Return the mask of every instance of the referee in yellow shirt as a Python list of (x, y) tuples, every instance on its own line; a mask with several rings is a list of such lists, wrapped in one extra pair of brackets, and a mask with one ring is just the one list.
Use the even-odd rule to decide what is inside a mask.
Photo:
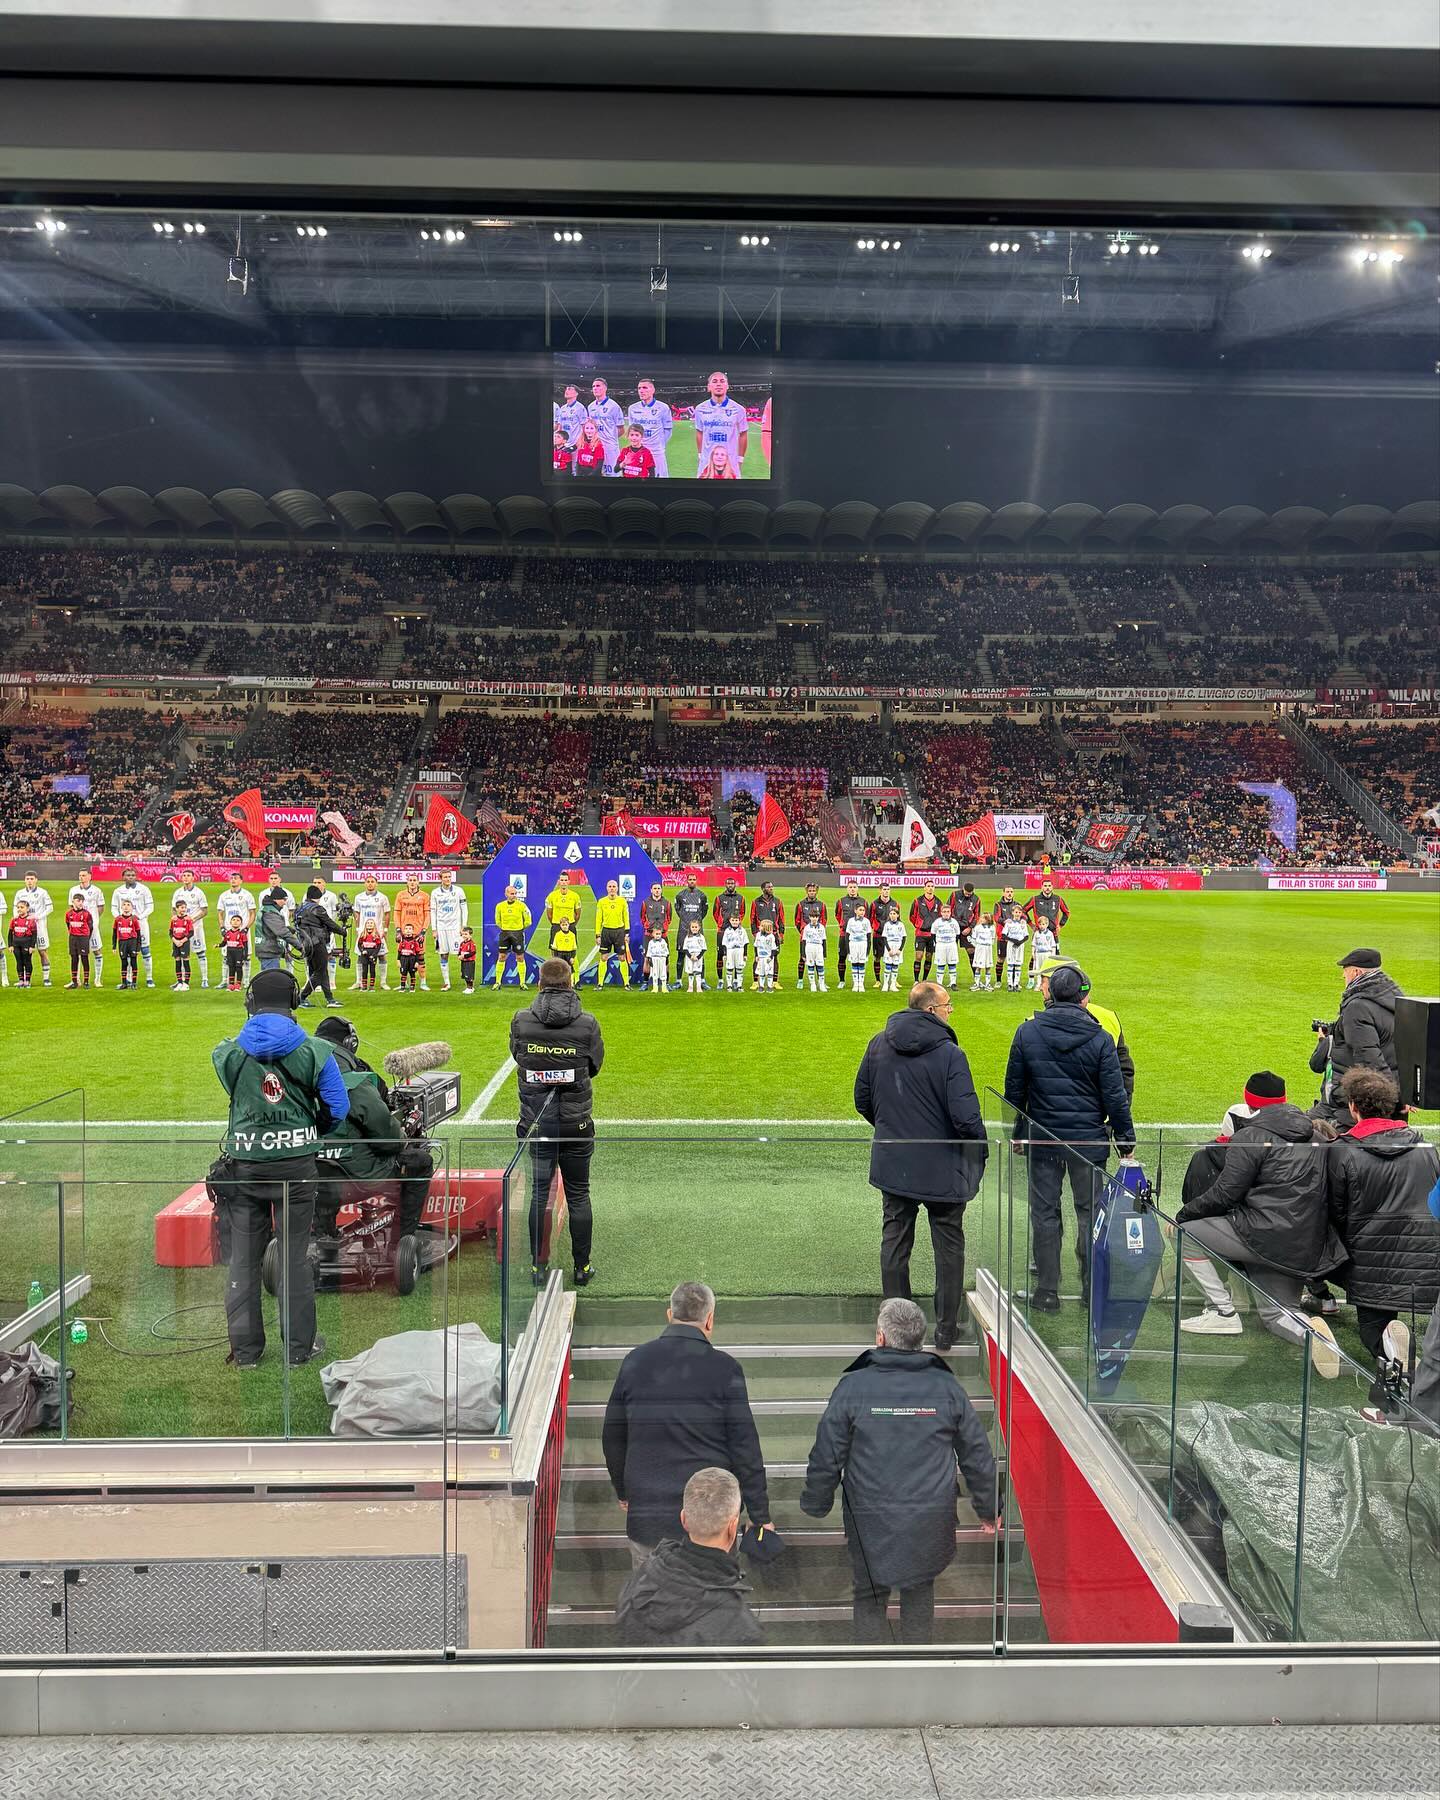
[(624, 957), (624, 982), (628, 988), (631, 984), (630, 910), (628, 901), (619, 895), (617, 881), (613, 878), (607, 882), (605, 895), (596, 902), (596, 938), (598, 951), (603, 958), (613, 953)]
[(497, 989), (501, 984), (508, 956), (515, 955), (521, 987), (527, 985), (526, 936), (532, 924), (532, 916), (528, 907), (519, 898), (515, 887), (511, 885), (505, 889), (505, 898), (495, 907), (495, 922), (498, 933), (494, 985)]
[(578, 931), (581, 902), (577, 888), (571, 884), (568, 872), (562, 872), (555, 888), (546, 901), (545, 911), (550, 931), (550, 947), (552, 954), (560, 953), (556, 938), (557, 931), (565, 931), (570, 940), (569, 947), (573, 953), (575, 935)]

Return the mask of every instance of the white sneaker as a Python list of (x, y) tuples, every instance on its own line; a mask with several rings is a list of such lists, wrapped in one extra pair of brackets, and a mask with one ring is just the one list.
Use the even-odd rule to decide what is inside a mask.
[(1242, 1323), (1235, 1311), (1223, 1312), (1216, 1308), (1207, 1306), (1202, 1312), (1180, 1322), (1180, 1331), (1200, 1335), (1235, 1336), (1244, 1334)]
[(210, 985), (208, 979), (202, 979), (201, 987), (202, 991), (209, 989)]
[(428, 982), (422, 980), (420, 984), (420, 991), (429, 991)]
[(1341, 1372), (1342, 1362), (1341, 1353), (1328, 1324), (1320, 1316), (1309, 1316), (1309, 1349), (1312, 1366), (1316, 1374), (1326, 1380), (1336, 1379)]
[(828, 993), (828, 988), (825, 982), (821, 981), (819, 985), (819, 992), (824, 993)]
[(1410, 1350), (1410, 1330), (1402, 1321), (1395, 1319), (1387, 1326), (1382, 1337), (1382, 1347), (1388, 1359), (1399, 1366), (1401, 1370), (1408, 1374)]

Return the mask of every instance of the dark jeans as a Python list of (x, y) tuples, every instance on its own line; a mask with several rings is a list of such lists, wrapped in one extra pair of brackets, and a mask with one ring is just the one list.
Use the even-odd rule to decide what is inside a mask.
[(922, 1205), (927, 1212), (936, 1267), (935, 1330), (955, 1335), (964, 1290), (965, 1268), (964, 1203), (921, 1201), (884, 1193), (881, 1253), (882, 1296), (912, 1299), (909, 1270), (917, 1217)]
[[(1082, 1297), (1089, 1299), (1091, 1230), (1095, 1197), (1104, 1179), (1103, 1155), (1099, 1145), (1086, 1152), (1068, 1147), (1031, 1147), (1028, 1151), (1029, 1177), (1029, 1202), (1032, 1232), (1032, 1256), (1037, 1271), (1036, 1288), (1059, 1292), (1060, 1285), (1061, 1244), (1063, 1233), (1061, 1197), (1064, 1175), (1069, 1174), (1077, 1226), (1076, 1253)], [(1090, 1159), (1098, 1154), (1102, 1159), (1099, 1164)]]
[(582, 1269), (589, 1263), (593, 1236), (593, 1219), (590, 1195), (590, 1167), (594, 1149), (593, 1120), (582, 1126), (542, 1126), (556, 1134), (547, 1140), (537, 1140), (530, 1149), (532, 1182), (529, 1227), (532, 1264), (541, 1263), (545, 1216), (551, 1182), (558, 1167), (565, 1189), (574, 1266)]
[[(892, 1589), (876, 1586), (852, 1552), (855, 1564), (853, 1594), (853, 1637), (857, 1644), (880, 1644), (891, 1640), (887, 1611)], [(912, 1587), (899, 1589), (899, 1640), (906, 1644), (925, 1644), (933, 1641), (935, 1608), (934, 1581), (929, 1580)]]
[(302, 1001), (318, 988), (328, 1002), (334, 999), (329, 976), (329, 951), (325, 945), (308, 951), (305, 956), (307, 979), (301, 995)]
[(316, 1164), (313, 1156), (262, 1163), (234, 1163), (232, 1178), (215, 1183), (215, 1195), (225, 1211), (228, 1234), (228, 1277), (225, 1302), (231, 1354), (240, 1362), (257, 1362), (266, 1345), (262, 1308), (261, 1261), (272, 1234), (284, 1244), (278, 1299), (282, 1335), (291, 1362), (304, 1360), (310, 1353), (317, 1331), (312, 1269), (307, 1254), (315, 1202)]

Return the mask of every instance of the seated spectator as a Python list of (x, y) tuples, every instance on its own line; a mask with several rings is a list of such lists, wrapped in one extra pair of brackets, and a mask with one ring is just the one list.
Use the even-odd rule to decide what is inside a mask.
[(641, 1648), (758, 1645), (765, 1637), (751, 1608), (735, 1550), (741, 1504), (740, 1484), (727, 1469), (711, 1467), (696, 1471), (684, 1485), (680, 1512), (683, 1540), (662, 1539), (645, 1562), (633, 1569), (618, 1598), (615, 1617), (623, 1645)]
[(1440, 1153), (1405, 1121), (1397, 1085), (1375, 1069), (1352, 1067), (1339, 1087), (1353, 1123), (1325, 1155), (1330, 1219), (1350, 1257), (1338, 1276), (1349, 1301), (1356, 1307), (1358, 1334), (1377, 1366), (1369, 1398), (1372, 1415), (1378, 1419), (1397, 1412), (1411, 1382), (1411, 1332), (1404, 1315), (1412, 1321), (1432, 1310), (1440, 1297), (1440, 1233), (1428, 1207), (1429, 1194), (1440, 1177)]
[(1332, 1379), (1340, 1373), (1340, 1359), (1329, 1327), (1320, 1316), (1306, 1318), (1301, 1311), (1304, 1284), (1332, 1273), (1345, 1260), (1345, 1248), (1328, 1221), (1323, 1143), (1312, 1120), (1287, 1100), (1284, 1079), (1267, 1070), (1248, 1078), (1243, 1099), (1248, 1113), (1227, 1115), (1237, 1128), (1196, 1152), (1187, 1168), (1176, 1225), (1184, 1227), (1183, 1268), (1205, 1295), (1205, 1310), (1181, 1321), (1180, 1330), (1197, 1335), (1239, 1336), (1243, 1328), (1228, 1287), (1206, 1252), (1217, 1255), (1246, 1275), (1256, 1290), (1260, 1320), (1273, 1335), (1298, 1346), (1308, 1341), (1316, 1374)]

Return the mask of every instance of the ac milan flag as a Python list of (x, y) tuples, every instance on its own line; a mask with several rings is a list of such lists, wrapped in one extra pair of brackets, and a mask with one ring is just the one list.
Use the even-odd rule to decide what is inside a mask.
[(222, 819), (242, 833), (253, 855), (258, 857), (266, 847), (268, 839), (264, 823), (264, 809), (260, 789), (252, 788), (237, 795), (222, 808)]
[(364, 841), (362, 837), (351, 828), (339, 811), (328, 811), (320, 814), (322, 822), (326, 824), (334, 841), (342, 854), (348, 857), (354, 856)]
[(485, 831), (497, 849), (503, 848), (510, 835), (501, 815), (493, 800), (487, 798), (481, 801), (476, 811), (476, 824)]
[(998, 851), (998, 841), (993, 810), (983, 815), (970, 824), (952, 829), (947, 834), (947, 845), (955, 854), (974, 862), (983, 862), (996, 856)]
[(219, 815), (212, 812), (198, 818), (186, 811), (178, 811), (167, 818), (166, 823), (172, 838), (172, 854), (177, 855), (185, 851), (218, 822)]
[(187, 811), (178, 811), (168, 817), (166, 822), (173, 842), (177, 843), (183, 839), (187, 840), (193, 834), (195, 827), (195, 819), (193, 814)]
[(929, 825), (913, 806), (907, 805), (902, 823), (899, 844), (899, 855), (901, 863), (931, 860), (936, 848), (936, 839)]
[(423, 847), (425, 855), (459, 855), (465, 851), (477, 827), (440, 793), (432, 793), (429, 800), (425, 824)]
[(762, 798), (755, 825), (753, 843), (753, 856), (758, 859), (787, 841), (792, 836), (789, 821), (779, 803), (767, 792)]

